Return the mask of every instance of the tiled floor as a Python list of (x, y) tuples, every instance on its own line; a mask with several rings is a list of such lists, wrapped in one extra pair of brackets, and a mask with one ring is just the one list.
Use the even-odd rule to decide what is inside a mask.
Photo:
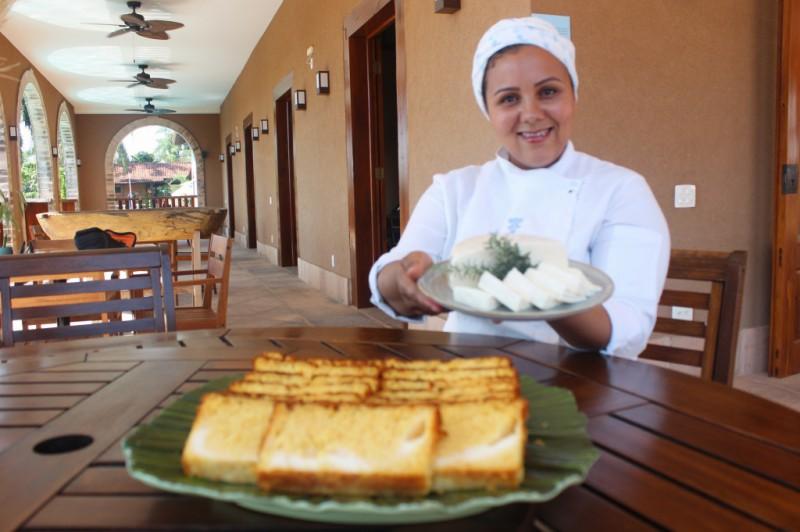
[[(228, 312), (228, 326), (235, 327), (314, 326), (399, 327), (399, 323), (388, 318), (376, 309), (358, 309), (337, 303), (298, 279), (294, 268), (280, 268), (269, 264), (265, 258), (253, 251), (235, 245), (232, 266)], [(762, 374), (740, 376), (735, 379), (735, 387), (800, 411), (800, 374), (782, 379), (775, 379)]]

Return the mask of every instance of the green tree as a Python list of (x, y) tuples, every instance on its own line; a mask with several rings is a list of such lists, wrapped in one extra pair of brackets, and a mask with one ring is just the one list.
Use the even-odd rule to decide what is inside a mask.
[(130, 158), (131, 162), (142, 163), (150, 163), (155, 162), (154, 154), (144, 151), (140, 151), (134, 155)]
[(161, 128), (157, 134), (157, 145), (154, 152), (155, 160), (159, 162), (165, 162), (169, 163), (180, 162), (191, 162), (191, 149), (185, 139), (179, 134), (167, 128)]
[(123, 143), (120, 143), (117, 148), (114, 163), (122, 166), (125, 174), (129, 171), (130, 158), (125, 147)]
[(35, 160), (24, 160), (22, 167), (22, 178), (23, 192), (25, 199), (34, 199), (39, 197), (39, 186), (36, 161)]
[(62, 200), (67, 198), (67, 180), (65, 170), (63, 165), (59, 164), (58, 171), (59, 177), (60, 193), (60, 197)]

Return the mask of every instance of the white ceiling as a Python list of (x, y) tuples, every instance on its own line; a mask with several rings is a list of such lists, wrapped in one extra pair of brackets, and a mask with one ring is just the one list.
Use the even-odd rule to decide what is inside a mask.
[[(131, 11), (124, 0), (16, 0), (0, 30), (74, 106), (76, 113), (121, 113), (128, 108), (142, 108), (145, 96), (153, 96), (156, 107), (173, 109), (181, 113), (218, 113), (222, 102), (283, 0), (142, 0), (142, 7), (136, 11), (146, 18), (182, 22), (184, 27), (170, 32), (170, 40), (146, 39), (131, 32), (111, 39), (105, 36), (117, 28), (90, 23), (122, 24), (119, 16)], [(148, 63), (150, 76), (175, 79), (166, 91), (144, 87), (126, 88), (126, 83), (114, 83), (107, 80), (132, 78), (139, 70), (135, 63)]]

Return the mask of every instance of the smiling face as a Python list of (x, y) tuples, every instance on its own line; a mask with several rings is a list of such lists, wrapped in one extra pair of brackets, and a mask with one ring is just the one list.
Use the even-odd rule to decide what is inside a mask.
[(489, 62), (485, 77), (485, 99), (490, 121), (498, 138), (508, 152), (512, 163), (525, 169), (546, 167), (556, 162), (563, 152), (571, 136), (576, 102), (569, 75), (563, 64), (548, 52), (538, 47), (526, 45), (504, 51)]

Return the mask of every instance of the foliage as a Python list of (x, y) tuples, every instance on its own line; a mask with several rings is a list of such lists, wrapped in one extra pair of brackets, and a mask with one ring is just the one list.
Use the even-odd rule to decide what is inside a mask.
[(484, 271), (488, 271), (501, 280), (514, 268), (523, 273), (532, 266), (530, 259), (529, 253), (523, 253), (520, 249), (517, 243), (513, 242), (508, 236), (499, 236), (493, 232), (485, 246), (491, 253), (492, 258), (490, 263), (479, 265), (470, 264), (458, 267), (450, 267), (456, 272), (468, 277), (479, 277)]
[(122, 141), (118, 146), (116, 151), (114, 163), (122, 166), (125, 174), (129, 171), (130, 158), (125, 147)]
[(28, 151), (21, 153), (23, 161), (21, 169), (21, 177), (24, 199), (29, 199), (38, 198), (40, 193), (39, 189), (38, 172), (35, 154), (32, 148)]
[(161, 182), (163, 183), (156, 184), (153, 188), (153, 195), (157, 197), (167, 197), (171, 195), (172, 189), (168, 182)]
[(29, 129), (32, 129), (32, 123), (29, 110), (28, 105), (27, 97), (23, 96), (22, 103), (22, 111), (21, 116), (23, 124)]
[(134, 155), (130, 158), (131, 162), (140, 163), (149, 163), (156, 162), (153, 154), (145, 151), (140, 151)]
[(65, 170), (63, 165), (59, 164), (58, 169), (59, 179), (60, 197), (62, 200), (68, 198), (67, 187), (67, 180)]
[(176, 162), (191, 162), (191, 149), (185, 139), (179, 134), (164, 127), (158, 132), (157, 143), (154, 153), (155, 160), (158, 162), (165, 162), (169, 163)]

